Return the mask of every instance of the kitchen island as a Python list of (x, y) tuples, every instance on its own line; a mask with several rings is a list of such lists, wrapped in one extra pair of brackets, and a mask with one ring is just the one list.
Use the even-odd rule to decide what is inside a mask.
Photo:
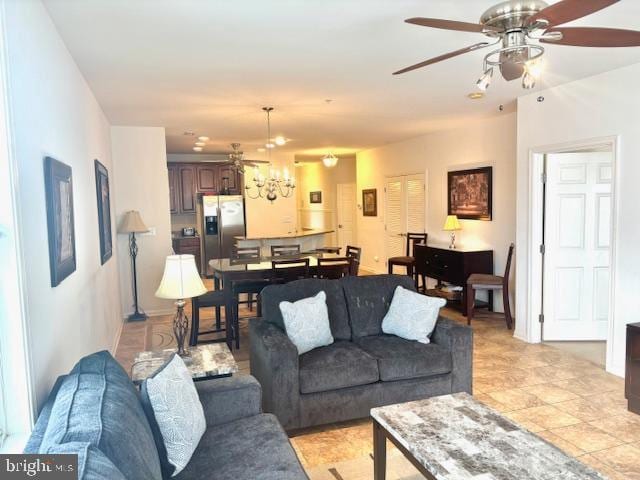
[(251, 236), (238, 236), (234, 237), (239, 247), (251, 247), (260, 246), (262, 256), (270, 256), (270, 247), (273, 245), (292, 245), (299, 244), (301, 251), (306, 252), (311, 251), (317, 248), (328, 246), (334, 246), (335, 231), (328, 229), (303, 229), (300, 231), (280, 235), (255, 237)]

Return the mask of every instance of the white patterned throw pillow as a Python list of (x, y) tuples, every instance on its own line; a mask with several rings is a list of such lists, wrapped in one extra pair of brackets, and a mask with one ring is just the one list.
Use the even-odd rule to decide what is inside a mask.
[(286, 333), (289, 338), (296, 347), (300, 355), (316, 348), (332, 344), (334, 341), (331, 331), (326, 302), (326, 293), (321, 291), (313, 297), (305, 298), (292, 303), (286, 301), (280, 302), (279, 306), (283, 317)]
[(426, 344), (430, 343), (429, 337), (435, 327), (438, 317), (440, 308), (447, 304), (443, 298), (426, 296), (406, 289), (399, 285), (395, 290), (390, 307), (382, 322), (382, 331), (409, 340), (414, 340)]
[(166, 451), (168, 463), (176, 468), (170, 475), (175, 476), (186, 467), (206, 429), (206, 421), (202, 405), (190, 374), (181, 356), (175, 355), (158, 373), (145, 381), (145, 389), (155, 417)]

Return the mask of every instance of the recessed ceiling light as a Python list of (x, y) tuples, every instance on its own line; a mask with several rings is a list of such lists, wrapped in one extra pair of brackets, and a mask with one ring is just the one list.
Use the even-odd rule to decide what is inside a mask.
[(282, 136), (278, 136), (274, 138), (274, 143), (279, 146), (285, 145), (287, 143), (287, 139)]
[(275, 144), (273, 143), (269, 143), (265, 144), (265, 146), (267, 149), (271, 149), (275, 148)]
[(207, 144), (204, 142), (198, 141), (200, 142), (195, 142), (195, 145), (201, 147), (205, 146)]
[(192, 131), (185, 131), (183, 134), (183, 135), (188, 136), (193, 136), (196, 134)]
[(265, 152), (266, 150), (265, 148), (261, 147), (256, 149), (258, 150), (256, 151), (261, 152)]
[(209, 137), (205, 136), (199, 136), (198, 139), (200, 141), (205, 142), (209, 140)]
[(193, 150), (197, 152), (201, 152), (203, 149), (202, 147), (196, 146), (192, 148), (194, 149)]
[(472, 92), (467, 95), (468, 98), (474, 100), (482, 99), (485, 95), (483, 92)]

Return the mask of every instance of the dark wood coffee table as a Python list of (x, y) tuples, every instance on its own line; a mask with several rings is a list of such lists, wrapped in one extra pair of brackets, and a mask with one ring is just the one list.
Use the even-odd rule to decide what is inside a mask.
[(466, 479), (499, 480), (605, 480), (603, 476), (536, 435), (520, 427), (499, 413), (477, 401), (465, 392), (422, 400), (372, 409), (374, 444), (374, 480), (384, 480), (386, 476), (386, 439), (390, 440), (428, 480), (462, 480)]

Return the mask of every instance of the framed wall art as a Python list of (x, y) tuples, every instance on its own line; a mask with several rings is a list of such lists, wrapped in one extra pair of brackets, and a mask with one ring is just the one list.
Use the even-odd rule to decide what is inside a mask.
[(313, 191), (315, 192), (310, 192), (310, 203), (313, 204), (318, 204), (322, 203), (322, 192), (320, 191)]
[(482, 220), (487, 221), (492, 220), (492, 167), (483, 167), (481, 168), (448, 172), (448, 215), (455, 215), (460, 219)]
[(76, 258), (74, 220), (72, 175), (71, 167), (50, 157), (45, 157), (44, 162), (44, 169), (47, 215), (51, 285), (55, 287), (76, 270)]
[(111, 258), (113, 249), (111, 224), (110, 205), (110, 192), (108, 172), (105, 166), (96, 159), (94, 162), (95, 170), (98, 216), (100, 251), (101, 265)]
[(363, 189), (362, 194), (362, 202), (363, 216), (377, 216), (377, 189)]

